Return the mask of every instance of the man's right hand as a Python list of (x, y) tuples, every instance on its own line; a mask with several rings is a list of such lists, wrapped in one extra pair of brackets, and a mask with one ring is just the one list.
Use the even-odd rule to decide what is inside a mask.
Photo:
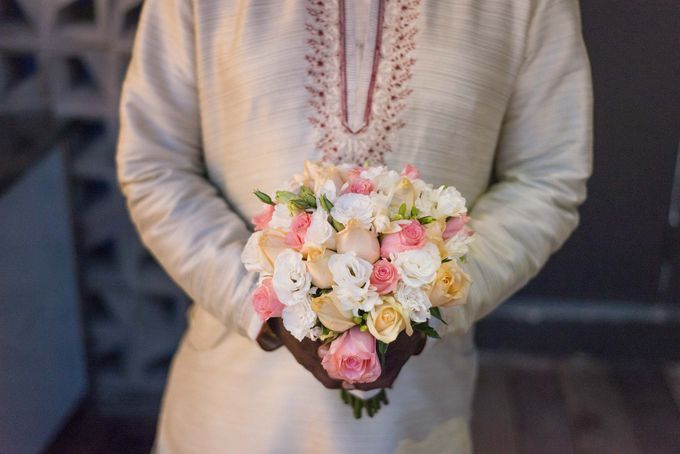
[(314, 375), (316, 379), (329, 389), (339, 389), (343, 386), (341, 381), (330, 378), (321, 364), (321, 359), (318, 353), (318, 349), (322, 342), (316, 342), (306, 338), (300, 341), (293, 337), (283, 325), (282, 318), (276, 318), (270, 318), (267, 323), (271, 329), (286, 347), (293, 355), (297, 361), (301, 365)]

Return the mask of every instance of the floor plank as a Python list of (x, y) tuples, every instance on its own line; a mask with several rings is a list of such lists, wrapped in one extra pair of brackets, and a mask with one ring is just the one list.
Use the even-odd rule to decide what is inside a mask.
[(619, 386), (626, 411), (632, 421), (636, 438), (643, 452), (657, 454), (677, 454), (680, 450), (680, 411), (666, 382), (661, 368), (653, 365), (632, 366), (615, 369), (615, 376)]
[(512, 454), (518, 454), (516, 435), (504, 369), (500, 366), (492, 364), (482, 364), (479, 373), (475, 397), (475, 402), (472, 421), (473, 442), (475, 454), (495, 454), (499, 453)]
[(587, 359), (578, 358), (564, 362), (560, 368), (561, 383), (567, 411), (571, 421), (576, 454), (641, 454), (633, 433), (633, 426), (627, 415), (616, 385), (612, 382), (609, 369), (605, 364)]
[(515, 418), (519, 443), (521, 452), (527, 454), (571, 454), (575, 453), (569, 422), (564, 404), (560, 386), (557, 370), (529, 369), (515, 369), (510, 371), (508, 381), (511, 391), (512, 405), (515, 410)]

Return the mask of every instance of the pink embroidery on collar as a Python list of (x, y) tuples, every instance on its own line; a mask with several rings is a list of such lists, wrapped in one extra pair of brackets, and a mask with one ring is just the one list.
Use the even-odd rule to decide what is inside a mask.
[(308, 21), (306, 25), (310, 50), (306, 56), (309, 81), (306, 87), (311, 96), (310, 103), (316, 113), (308, 119), (314, 125), (317, 134), (316, 147), (321, 151), (323, 159), (335, 163), (345, 162), (379, 164), (384, 163), (385, 154), (393, 150), (387, 138), (391, 133), (405, 126), (399, 115), (406, 107), (406, 99), (413, 91), (407, 87), (415, 60), (411, 55), (415, 47), (416, 26), (421, 0), (380, 0), (372, 70), (361, 127), (354, 131), (348, 124), (344, 6), (344, 0), (307, 0)]

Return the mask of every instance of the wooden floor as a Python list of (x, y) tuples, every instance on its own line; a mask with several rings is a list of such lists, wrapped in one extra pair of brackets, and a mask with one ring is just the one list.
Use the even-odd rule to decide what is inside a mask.
[[(610, 363), (579, 357), (562, 359), (486, 354), (481, 356), (480, 371), (472, 426), (476, 453), (481, 454), (676, 454), (680, 453), (680, 364)], [(124, 454), (148, 453), (153, 439), (155, 422), (152, 418), (125, 419), (93, 415), (82, 409), (49, 448), (48, 453), (88, 454), (93, 453)]]

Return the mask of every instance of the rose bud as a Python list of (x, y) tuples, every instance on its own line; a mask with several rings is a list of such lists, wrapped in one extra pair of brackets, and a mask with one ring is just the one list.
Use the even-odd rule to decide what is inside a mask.
[(271, 220), (275, 209), (274, 205), (264, 204), (262, 211), (253, 217), (251, 221), (254, 226), (254, 230), (257, 231), (264, 230), (268, 225)]
[(401, 173), (401, 175), (406, 177), (412, 180), (417, 179), (421, 176), (418, 169), (412, 165), (407, 163)]
[(325, 289), (330, 288), (333, 284), (333, 277), (328, 267), (328, 260), (333, 253), (330, 249), (323, 250), (316, 248), (308, 250), (307, 255), (306, 266), (312, 280), (312, 284), (319, 288)]
[(466, 224), (470, 221), (470, 217), (466, 214), (458, 216), (449, 218), (446, 222), (446, 226), (442, 234), (443, 239), (446, 240), (460, 233), (463, 233), (467, 236), (471, 236), (473, 232), (470, 228), (466, 227)]
[(357, 256), (372, 264), (380, 258), (380, 245), (377, 234), (374, 232), (363, 228), (356, 220), (351, 220), (342, 231), (338, 232), (336, 239), (336, 247), (338, 253), (355, 252)]
[(355, 326), (353, 319), (353, 315), (351, 311), (342, 310), (340, 302), (334, 294), (331, 292), (312, 299), (311, 304), (312, 309), (317, 315), (322, 324), (327, 328), (333, 331), (340, 333), (345, 331)]

